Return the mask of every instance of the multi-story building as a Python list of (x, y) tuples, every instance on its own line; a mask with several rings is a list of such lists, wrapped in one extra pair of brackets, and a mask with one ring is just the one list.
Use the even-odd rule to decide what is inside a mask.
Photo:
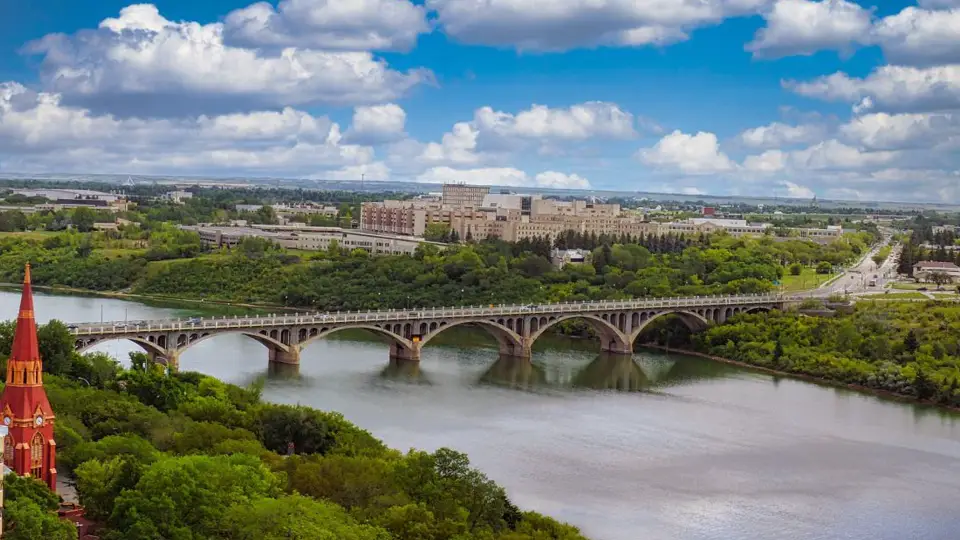
[(447, 206), (462, 207), (468, 206), (473, 207), (480, 207), (485, 196), (489, 194), (490, 188), (486, 186), (477, 186), (461, 184), (444, 184), (442, 187), (442, 204)]
[(359, 248), (364, 249), (373, 254), (413, 254), (418, 246), (423, 243), (446, 247), (444, 243), (430, 242), (418, 237), (389, 235), (332, 227), (320, 227), (273, 225), (260, 225), (245, 227), (236, 227), (209, 225), (181, 226), (182, 229), (197, 232), (203, 245), (210, 247), (235, 247), (245, 239), (250, 237), (266, 239), (288, 249), (316, 251), (326, 250), (334, 240), (341, 247), (349, 249)]

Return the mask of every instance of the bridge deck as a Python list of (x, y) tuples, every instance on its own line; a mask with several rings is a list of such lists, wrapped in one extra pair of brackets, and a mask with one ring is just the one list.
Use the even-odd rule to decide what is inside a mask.
[(547, 304), (420, 308), (405, 310), (386, 310), (355, 312), (342, 312), (244, 317), (235, 317), (97, 322), (70, 325), (71, 332), (77, 336), (190, 330), (259, 328), (279, 326), (354, 323), (435, 319), (456, 319), (489, 317), (575, 314), (622, 310), (636, 310), (670, 308), (703, 308), (791, 302), (797, 298), (776, 294), (756, 294), (751, 295), (679, 297), (612, 301), (574, 302)]

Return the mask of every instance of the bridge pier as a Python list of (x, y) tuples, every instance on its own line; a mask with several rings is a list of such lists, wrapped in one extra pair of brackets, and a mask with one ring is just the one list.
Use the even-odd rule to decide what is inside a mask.
[(165, 353), (151, 352), (148, 355), (151, 362), (161, 364), (167, 367), (171, 371), (175, 372), (179, 370), (179, 351), (166, 351)]
[(286, 350), (273, 347), (269, 348), (269, 362), (273, 363), (293, 365), (299, 365), (300, 361), (300, 349), (297, 347), (292, 345)]
[(390, 360), (392, 361), (396, 360), (418, 362), (420, 361), (422, 345), (418, 341), (408, 347), (400, 343), (393, 343), (390, 347)]
[(605, 339), (601, 341), (601, 350), (603, 353), (607, 353), (611, 355), (632, 355), (633, 353), (632, 344), (626, 343), (620, 340), (607, 340)]
[(528, 360), (532, 358), (532, 344), (528, 338), (525, 336), (520, 344), (516, 344), (507, 340), (501, 340), (499, 343), (499, 353), (501, 357), (518, 358)]

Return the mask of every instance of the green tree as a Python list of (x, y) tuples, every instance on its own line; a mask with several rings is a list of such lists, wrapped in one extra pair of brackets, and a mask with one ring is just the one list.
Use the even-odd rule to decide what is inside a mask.
[(28, 499), (8, 501), (5, 505), (3, 536), (5, 540), (77, 540), (77, 531), (72, 523), (59, 519), (55, 513), (44, 509), (32, 500)]
[(358, 523), (341, 508), (333, 504), (295, 495), (278, 499), (260, 499), (251, 504), (235, 505), (226, 512), (223, 521), (222, 538), (234, 540), (391, 540), (390, 534), (385, 530), (378, 527)]

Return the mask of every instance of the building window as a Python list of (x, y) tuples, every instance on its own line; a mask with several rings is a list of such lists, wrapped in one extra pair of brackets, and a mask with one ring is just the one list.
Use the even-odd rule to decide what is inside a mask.
[(43, 447), (44, 441), (39, 431), (33, 438), (31, 445), (31, 475), (36, 478), (41, 478), (43, 465)]
[(3, 458), (4, 462), (8, 464), (12, 468), (13, 463), (14, 459), (14, 450), (15, 444), (11, 435), (7, 435), (4, 440), (4, 449)]

